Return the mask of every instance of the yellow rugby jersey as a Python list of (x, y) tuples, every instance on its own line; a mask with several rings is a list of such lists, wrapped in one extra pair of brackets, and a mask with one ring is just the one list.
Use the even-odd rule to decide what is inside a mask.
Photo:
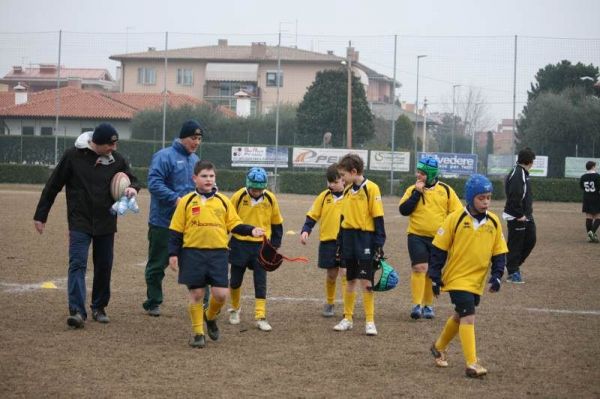
[(366, 178), (356, 192), (351, 185), (344, 190), (344, 198), (342, 202), (342, 210), (343, 220), (341, 224), (341, 228), (348, 229), (353, 229), (371, 232), (375, 231), (374, 223), (373, 219), (377, 217), (384, 216), (383, 206), (379, 186)]
[[(270, 239), (272, 234), (271, 227), (272, 224), (282, 224), (283, 220), (278, 202), (275, 196), (272, 192), (266, 190), (258, 203), (254, 201), (245, 188), (242, 188), (232, 195), (231, 201), (244, 224), (249, 224), (264, 229), (267, 239)], [(233, 234), (234, 238), (245, 241), (263, 242), (263, 237), (242, 236), (237, 234)]]
[(443, 291), (459, 290), (481, 295), (485, 288), (492, 257), (509, 252), (502, 231), (502, 227), (496, 215), (488, 211), (485, 219), (480, 223), (475, 219), (463, 208), (452, 213), (445, 219), (434, 238), (433, 245), (440, 249), (449, 252), (446, 264), (442, 270)]
[[(463, 209), (463, 206), (454, 190), (449, 186), (442, 182), (437, 182), (433, 187), (424, 189), (420, 199), (412, 213), (409, 216), (409, 220), (407, 233), (428, 237), (434, 237), (438, 228), (440, 227), (447, 216), (458, 209)], [(400, 205), (410, 198), (416, 185), (411, 185), (405, 192), (398, 205)]]
[(169, 228), (172, 230), (183, 233), (183, 248), (214, 249), (224, 249), (228, 248), (229, 232), (242, 222), (234, 207), (226, 196), (217, 192), (211, 197), (206, 200), (195, 191), (182, 197), (177, 206), (171, 221)]
[(331, 190), (327, 189), (319, 194), (314, 201), (310, 210), (308, 211), (307, 216), (316, 221), (320, 221), (320, 232), (319, 237), (320, 241), (328, 241), (337, 239), (340, 226), (340, 217), (342, 209), (343, 195), (336, 199)]

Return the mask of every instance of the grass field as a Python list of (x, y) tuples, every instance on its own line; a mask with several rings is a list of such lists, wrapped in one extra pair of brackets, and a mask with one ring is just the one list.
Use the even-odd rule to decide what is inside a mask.
[[(32, 219), (41, 186), (0, 185), (0, 397), (295, 397), (510, 398), (587, 398), (600, 397), (600, 335), (600, 245), (585, 242), (584, 221), (579, 204), (535, 202), (534, 208), (538, 229), (538, 245), (522, 269), (526, 285), (503, 285), (499, 294), (485, 294), (478, 309), (476, 328), (478, 355), (490, 374), (480, 381), (464, 378), (464, 364), (458, 339), (450, 346), (450, 368), (435, 369), (428, 349), (453, 309), (445, 293), (436, 302), (437, 317), (431, 321), (410, 321), (409, 261), (406, 246), (406, 219), (398, 214), (398, 197), (384, 197), (386, 230), (389, 237), (384, 250), (401, 277), (398, 289), (376, 295), (377, 337), (366, 337), (360, 294), (357, 301), (354, 331), (339, 333), (331, 329), (340, 318), (326, 319), (320, 315), (324, 294), (324, 272), (316, 267), (317, 235), (303, 248), (296, 233), (285, 235), (282, 252), (289, 256), (309, 256), (309, 264), (287, 263), (269, 275), (267, 312), (274, 331), (267, 333), (258, 331), (253, 324), (253, 295), (251, 273), (245, 277), (242, 305), (243, 328), (227, 324), (225, 314), (220, 317), (221, 339), (198, 351), (187, 347), (190, 329), (186, 308), (186, 288), (177, 285), (175, 273), (168, 271), (165, 280), (165, 301), (161, 318), (149, 318), (140, 306), (145, 298), (144, 270), (147, 250), (147, 213), (150, 199), (146, 190), (139, 195), (140, 214), (121, 217), (116, 242), (111, 303), (107, 310), (112, 322), (104, 326), (89, 320), (83, 330), (68, 330), (66, 323), (67, 226), (64, 193), (58, 196), (43, 236), (34, 231)], [(312, 200), (311, 196), (280, 195), (285, 231), (299, 232)], [(88, 273), (88, 292), (91, 292), (92, 263)], [(43, 282), (52, 282), (57, 289), (41, 288)], [(502, 205), (499, 201), (491, 206), (497, 214)], [(336, 313), (340, 316), (341, 304), (336, 304)]]

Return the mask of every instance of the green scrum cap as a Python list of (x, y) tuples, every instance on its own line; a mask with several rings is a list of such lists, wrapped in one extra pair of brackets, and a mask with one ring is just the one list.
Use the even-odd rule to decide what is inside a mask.
[(420, 160), (417, 164), (417, 169), (423, 172), (426, 176), (426, 184), (429, 185), (433, 184), (438, 175), (438, 162), (435, 158), (431, 157), (425, 157)]
[(385, 260), (381, 259), (379, 262), (379, 267), (381, 270), (381, 275), (377, 284), (373, 288), (374, 291), (385, 291), (390, 290), (396, 287), (399, 281), (399, 277), (397, 273), (392, 266), (388, 264)]

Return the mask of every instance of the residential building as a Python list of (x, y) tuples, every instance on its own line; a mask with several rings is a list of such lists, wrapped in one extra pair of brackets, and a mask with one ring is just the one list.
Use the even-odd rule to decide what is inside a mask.
[(13, 91), (15, 86), (20, 84), (28, 88), (28, 92), (36, 92), (49, 89), (53, 89), (57, 87), (57, 79), (60, 87), (73, 86), (86, 90), (101, 91), (118, 91), (118, 85), (107, 69), (95, 68), (66, 68), (61, 65), (60, 72), (56, 64), (38, 64), (40, 65), (26, 67), (20, 66), (13, 66), (12, 70), (1, 79), (0, 83), (8, 85), (8, 91)]
[(496, 132), (494, 135), (494, 154), (504, 154), (504, 155), (513, 153), (514, 129), (514, 119), (502, 119), (501, 123), (499, 124)]
[[(0, 93), (0, 134), (19, 135), (54, 135), (56, 114), (59, 109), (59, 121), (58, 134), (67, 136), (76, 137), (83, 132), (92, 130), (99, 123), (108, 122), (114, 125), (122, 139), (131, 139), (131, 121), (138, 112), (148, 109), (162, 109), (163, 101), (163, 94), (151, 93), (115, 93), (88, 91), (72, 87), (61, 88), (59, 95), (60, 101), (57, 101), (57, 89), (32, 93), (28, 93), (18, 86), (15, 91)], [(187, 95), (168, 92), (167, 104), (172, 107), (201, 104), (201, 100)], [(227, 116), (234, 117), (235, 113), (230, 110), (224, 110)]]
[[(279, 80), (279, 97), (281, 103), (297, 104), (301, 101), (307, 89), (313, 82), (317, 73), (322, 70), (346, 68), (342, 63), (348, 57), (341, 57), (329, 52), (325, 54), (291, 47), (269, 46), (262, 42), (245, 45), (229, 45), (227, 40), (220, 39), (217, 45), (159, 51), (150, 47), (147, 52), (114, 55), (109, 58), (121, 62), (121, 92), (135, 92), (158, 93), (164, 91), (165, 58), (167, 58), (166, 81), (167, 89), (173, 92), (184, 94), (235, 110), (236, 106), (236, 93), (243, 91), (250, 96), (252, 114), (267, 112), (275, 107), (277, 95), (277, 81), (278, 59), (281, 63), (281, 76)], [(348, 48), (348, 53), (351, 60), (353, 73), (360, 78), (365, 87), (368, 102), (388, 102), (393, 98), (392, 79), (378, 73), (359, 62), (359, 53), (352, 48)]]

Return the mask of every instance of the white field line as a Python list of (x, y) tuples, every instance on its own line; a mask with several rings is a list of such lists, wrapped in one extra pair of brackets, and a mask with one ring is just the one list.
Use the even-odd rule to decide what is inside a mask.
[(523, 308), (527, 311), (532, 312), (544, 313), (559, 314), (567, 314), (590, 315), (596, 315), (600, 316), (600, 311), (594, 310), (564, 310), (558, 309), (536, 308)]
[[(560, 309), (536, 308), (522, 308), (526, 311), (534, 313), (562, 314), (567, 315), (587, 315), (600, 316), (600, 310), (582, 310)], [(21, 284), (0, 282), (0, 287), (4, 293), (21, 293), (42, 290), (42, 285), (44, 282), (29, 284)], [(319, 303), (323, 302), (323, 298), (303, 297), (269, 296), (268, 301), (285, 302), (306, 302)], [(57, 289), (66, 290), (67, 280), (65, 277), (60, 279), (50, 280), (45, 281), (54, 283), (57, 287)], [(242, 299), (252, 300), (255, 297), (246, 295)], [(437, 307), (447, 307), (452, 305), (445, 306), (442, 304)], [(338, 299), (336, 302), (341, 303)]]

